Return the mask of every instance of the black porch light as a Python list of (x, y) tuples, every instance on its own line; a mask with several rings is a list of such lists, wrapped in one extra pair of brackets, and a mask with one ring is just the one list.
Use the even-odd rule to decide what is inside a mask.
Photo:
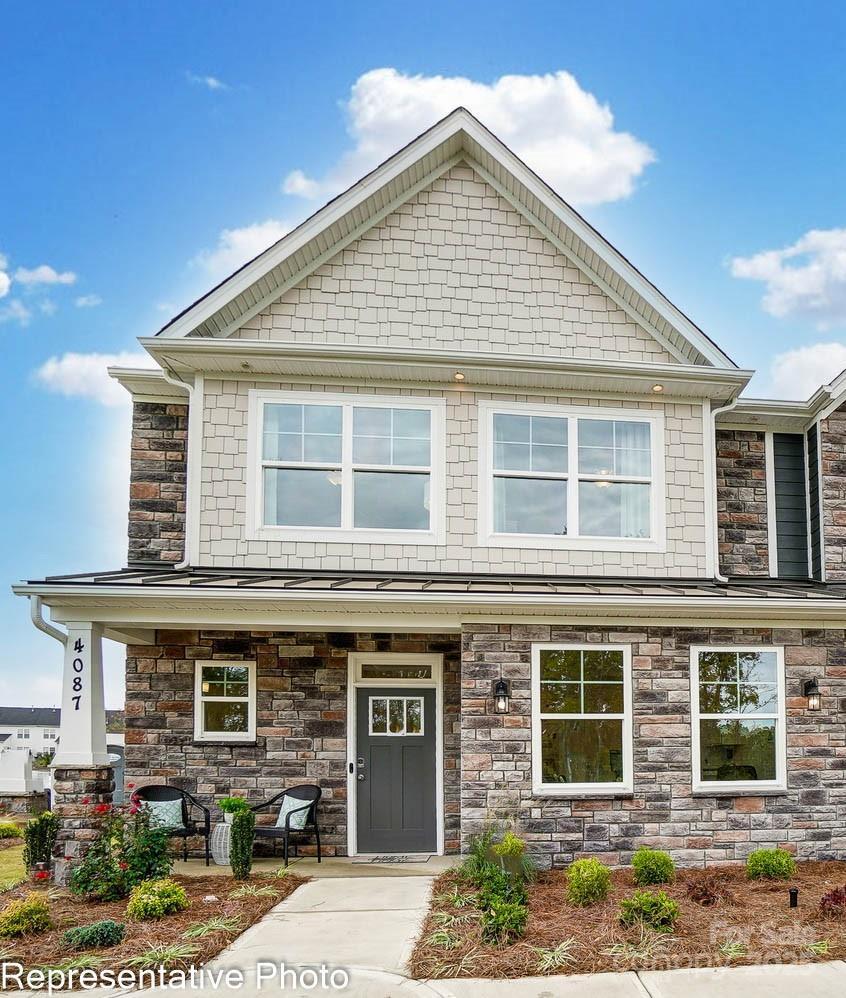
[(803, 685), (803, 694), (807, 699), (808, 711), (819, 711), (821, 708), (821, 695), (817, 679), (815, 677), (805, 681)]
[(500, 714), (505, 714), (509, 712), (510, 689), (510, 682), (501, 678), (493, 683), (494, 712)]

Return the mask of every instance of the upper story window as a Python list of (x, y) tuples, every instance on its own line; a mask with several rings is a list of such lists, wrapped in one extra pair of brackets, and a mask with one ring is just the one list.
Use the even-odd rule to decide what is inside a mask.
[(253, 519), (250, 534), (257, 537), (290, 536), (303, 540), (401, 540), (433, 543), (440, 529), (443, 456), (441, 452), (443, 403), (439, 400), (267, 392), (251, 392), (251, 463), (257, 475), (250, 504)]
[(17, 734), (17, 738), (20, 740), (29, 740), (30, 736), (30, 729), (18, 729)]
[(652, 410), (565, 409), (553, 406), (503, 406), (490, 402), (480, 403), (480, 466), (483, 470), (480, 497), (480, 543), (497, 546), (612, 548), (634, 550), (660, 550), (664, 542), (663, 419)]
[(715, 648), (693, 647), (691, 651), (691, 683), (693, 786), (695, 790), (711, 790), (717, 794), (739, 789), (783, 788), (785, 784), (786, 760), (784, 674), (782, 648)]
[(45, 729), (43, 733), (43, 739), (46, 741), (50, 741), (55, 740), (56, 736), (56, 732), (51, 729)]

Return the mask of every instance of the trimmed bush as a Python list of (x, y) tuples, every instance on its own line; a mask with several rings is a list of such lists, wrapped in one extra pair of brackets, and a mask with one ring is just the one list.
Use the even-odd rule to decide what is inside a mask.
[(252, 864), (252, 853), (255, 834), (255, 813), (248, 810), (237, 810), (233, 816), (230, 846), (230, 864), (234, 879), (245, 880), (249, 878)]
[(781, 848), (773, 849), (759, 849), (752, 852), (747, 859), (747, 876), (751, 879), (788, 879), (795, 873), (796, 863), (791, 853)]
[(669, 883), (674, 879), (675, 873), (674, 863), (670, 855), (664, 851), (641, 847), (634, 854), (632, 859), (635, 881), (640, 886)]
[(23, 899), (15, 900), (6, 905), (0, 912), (0, 936), (10, 938), (45, 932), (52, 926), (49, 910), (46, 900), (37, 893), (31, 892)]
[(502, 943), (512, 942), (524, 934), (528, 917), (528, 910), (525, 903), (500, 898), (493, 901), (483, 913), (482, 918), (482, 929), (486, 940)]
[(0, 821), (0, 839), (19, 838), (22, 836), (21, 829), (15, 823), (8, 821)]
[(246, 798), (239, 796), (230, 796), (219, 799), (218, 806), (224, 814), (230, 813), (235, 814), (241, 811), (249, 810), (250, 806), (249, 802)]
[(37, 816), (30, 819), (24, 827), (24, 845), (23, 860), (26, 869), (31, 870), (39, 862), (50, 863), (60, 823), (58, 816), (51, 811), (44, 811)]
[(603, 900), (607, 897), (611, 881), (610, 870), (595, 858), (587, 858), (574, 861), (567, 870), (567, 898), (570, 903), (577, 906), (588, 906)]
[(661, 932), (667, 932), (672, 930), (680, 912), (679, 905), (663, 891), (654, 892), (648, 891), (636, 891), (630, 898), (622, 899), (620, 913), (620, 922), (627, 926), (640, 923)]
[(79, 950), (110, 947), (118, 944), (123, 940), (125, 933), (125, 925), (111, 920), (101, 920), (88, 925), (72, 928), (65, 931), (62, 936), (62, 942), (71, 949)]
[(146, 881), (132, 889), (126, 911), (127, 917), (133, 921), (154, 920), (183, 910), (189, 907), (189, 902), (185, 891), (180, 885), (169, 879)]
[(527, 893), (525, 885), (521, 879), (510, 876), (507, 872), (491, 866), (478, 880), (479, 896), (479, 907), (484, 910), (502, 901), (526, 905)]

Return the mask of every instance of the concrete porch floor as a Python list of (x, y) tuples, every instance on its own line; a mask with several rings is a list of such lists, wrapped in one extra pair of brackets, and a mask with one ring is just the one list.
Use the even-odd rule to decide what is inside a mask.
[[(318, 879), (376, 877), (435, 877), (459, 864), (462, 856), (432, 856), (426, 857), (422, 856), (409, 862), (395, 863), (368, 862), (366, 857), (327, 857), (320, 863), (313, 857), (289, 857), (289, 869), (302, 875)], [(186, 877), (225, 876), (231, 875), (231, 867), (212, 864), (207, 868), (202, 859), (192, 858), (186, 862), (176, 861), (172, 873)], [(258, 857), (253, 860), (253, 874), (274, 874), (283, 865), (281, 857)]]

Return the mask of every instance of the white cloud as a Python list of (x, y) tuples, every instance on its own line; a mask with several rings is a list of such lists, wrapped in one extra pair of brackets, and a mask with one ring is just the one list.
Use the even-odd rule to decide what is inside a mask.
[(615, 130), (611, 108), (583, 89), (570, 73), (563, 71), (542, 75), (506, 75), (489, 84), (462, 77), (409, 76), (391, 67), (369, 70), (355, 81), (345, 107), (348, 117), (348, 131), (355, 144), (322, 178), (314, 179), (296, 169), (283, 180), (284, 193), (310, 198), (329, 197), (344, 189), (455, 108), (464, 105), (568, 201), (584, 204), (602, 203), (630, 196), (636, 180), (656, 156), (649, 146), (629, 133)]
[(186, 73), (186, 77), (190, 83), (204, 87), (212, 91), (226, 91), (230, 89), (229, 85), (212, 75), (196, 74), (189, 71)]
[(98, 294), (79, 295), (75, 300), (75, 306), (79, 308), (87, 308), (96, 307), (102, 304), (102, 299)]
[(819, 329), (826, 329), (846, 323), (846, 228), (822, 230), (810, 230), (792, 245), (776, 250), (766, 250), (748, 257), (735, 257), (730, 262), (731, 273), (735, 277), (763, 282), (765, 286), (762, 306), (766, 312), (777, 317), (794, 316), (814, 321)]
[(0, 324), (8, 322), (16, 322), (21, 326), (27, 326), (32, 318), (32, 314), (29, 308), (18, 299), (10, 299), (6, 305), (0, 307)]
[(822, 385), (828, 384), (842, 371), (846, 368), (846, 345), (836, 342), (814, 344), (787, 351), (776, 356), (771, 364), (770, 379), (772, 396), (776, 398), (805, 400)]
[(35, 379), (50, 392), (70, 397), (89, 399), (110, 407), (129, 404), (129, 395), (107, 372), (108, 366), (139, 367), (156, 367), (147, 353), (127, 352), (113, 354), (92, 353), (88, 354), (70, 352), (50, 358), (35, 371)]
[(75, 283), (77, 275), (71, 271), (58, 272), (51, 266), (44, 264), (31, 269), (18, 267), (14, 274), (14, 280), (18, 283), (26, 286), (59, 284), (64, 285), (71, 285)]
[(11, 286), (11, 279), (6, 270), (8, 263), (7, 258), (0, 252), (0, 300), (7, 295)]
[(45, 299), (39, 303), (39, 309), (41, 313), (48, 316), (53, 316), (59, 307), (50, 299)]
[(201, 267), (211, 278), (216, 280), (227, 276), (266, 249), (289, 231), (290, 227), (280, 220), (268, 219), (263, 222), (256, 223), (239, 228), (222, 230), (214, 249), (201, 251), (191, 262), (193, 266)]

